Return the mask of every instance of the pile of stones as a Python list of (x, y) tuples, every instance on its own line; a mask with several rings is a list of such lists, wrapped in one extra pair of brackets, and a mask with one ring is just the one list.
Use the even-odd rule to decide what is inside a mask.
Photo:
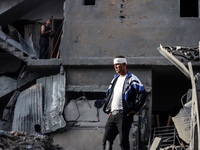
[(24, 132), (9, 132), (1, 130), (0, 131), (0, 150), (64, 150), (63, 148), (58, 145), (53, 145), (53, 140), (47, 136), (45, 135), (46, 136), (35, 134), (37, 135), (29, 135), (28, 133)]

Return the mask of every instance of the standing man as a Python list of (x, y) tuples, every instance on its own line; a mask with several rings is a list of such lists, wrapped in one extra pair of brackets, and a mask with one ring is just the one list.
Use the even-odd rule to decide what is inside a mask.
[(129, 139), (129, 133), (133, 120), (133, 115), (137, 112), (138, 112), (145, 102), (147, 95), (147, 94), (144, 87), (138, 78), (134, 75), (127, 71), (127, 61), (125, 57), (123, 56), (117, 56), (113, 61), (115, 70), (117, 74), (111, 82), (106, 95), (106, 99), (105, 103), (104, 108), (103, 107), (104, 112), (108, 114), (108, 117), (107, 122), (105, 126), (105, 131), (103, 139), (103, 149), (106, 150), (112, 150), (112, 148), (113, 142), (118, 134), (119, 134), (120, 144), (122, 150), (130, 150)]
[(41, 26), (41, 33), (39, 42), (40, 48), (40, 54), (39, 58), (42, 59), (45, 53), (45, 52), (49, 47), (49, 39), (50, 35), (52, 32), (50, 25), (52, 21), (50, 20), (52, 19), (48, 19), (45, 23), (45, 24)]

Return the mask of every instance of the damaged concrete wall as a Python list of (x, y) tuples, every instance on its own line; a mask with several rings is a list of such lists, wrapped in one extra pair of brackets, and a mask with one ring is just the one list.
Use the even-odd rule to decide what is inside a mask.
[[(89, 100), (85, 96), (75, 99), (71, 100), (67, 99), (68, 103), (64, 110), (64, 115), (66, 119), (68, 128), (59, 132), (53, 133), (55, 145), (56, 143), (67, 149), (72, 149), (76, 150), (83, 149), (98, 149), (98, 150), (102, 149), (102, 139), (104, 131), (104, 127), (107, 119), (107, 115), (103, 112), (102, 108), (98, 110), (94, 106), (95, 100)], [(95, 68), (91, 67), (72, 67), (67, 71), (67, 84), (66, 91), (83, 92), (106, 92), (109, 84), (115, 73), (113, 68), (103, 68), (99, 67)], [(152, 76), (151, 69), (145, 68), (143, 69), (139, 68), (135, 68), (129, 67), (128, 70), (138, 76), (144, 85), (148, 92), (148, 99), (146, 103), (148, 110), (148, 115), (144, 117), (147, 118), (146, 127), (151, 125), (151, 120), (150, 122), (151, 114), (151, 94), (152, 80), (151, 82)], [(130, 134), (130, 142), (131, 148), (138, 146), (137, 144), (138, 136), (138, 129), (137, 125), (139, 120), (139, 115), (137, 114), (134, 118), (135, 123), (132, 127)], [(120, 149), (118, 136), (114, 143), (114, 149), (118, 150)], [(96, 99), (99, 99), (98, 94), (96, 94)], [(65, 140), (61, 139), (65, 136)], [(70, 125), (73, 124), (73, 126)]]
[[(39, 72), (44, 72), (49, 75), (53, 72), (53, 66), (57, 66), (64, 65), (67, 73), (66, 83), (67, 83), (66, 91), (75, 92), (105, 92), (112, 78), (115, 73), (112, 64), (113, 57), (120, 54), (126, 56), (128, 61), (128, 70), (138, 76), (149, 92), (148, 111), (149, 119), (151, 118), (152, 84), (152, 70), (151, 66), (158, 65), (172, 65), (167, 61), (158, 58), (161, 56), (157, 50), (158, 44), (168, 45), (197, 46), (199, 39), (198, 31), (200, 22), (194, 18), (179, 18), (179, 0), (170, 1), (140, 0), (141, 1), (123, 0), (96, 0), (94, 5), (83, 5), (82, 1), (78, 0), (70, 1), (66, 0), (64, 7), (64, 21), (63, 32), (60, 49), (61, 51), (61, 59), (58, 61), (44, 60), (46, 61), (33, 60), (28, 63), (29, 67)], [(71, 148), (75, 146), (79, 149), (83, 148), (88, 149), (97, 149), (101, 147), (103, 128), (105, 122), (95, 116), (97, 112), (94, 108), (89, 112), (87, 102), (82, 109), (84, 113), (75, 124), (77, 128), (59, 133), (55, 133), (55, 142), (63, 144), (65, 148)], [(63, 17), (61, 5), (64, 1), (52, 1), (46, 5), (42, 5), (24, 15), (17, 19), (27, 19), (43, 21), (52, 15), (56, 18)], [(72, 117), (71, 121), (79, 116), (76, 111), (73, 116), (65, 109), (66, 113), (65, 116)], [(98, 125), (102, 129), (96, 128)], [(149, 126), (152, 126), (149, 120)], [(66, 100), (68, 103), (71, 99)], [(118, 142), (114, 141), (118, 146)], [(46, 6), (49, 6), (47, 11)], [(89, 115), (93, 112), (95, 114)], [(92, 146), (90, 144), (92, 140)]]
[[(79, 67), (70, 67), (67, 71), (67, 85), (66, 90), (68, 91), (72, 91), (81, 92), (79, 91), (88, 92), (88, 91), (95, 92), (106, 92), (109, 84), (114, 76), (115, 74), (114, 68), (110, 68), (106, 67), (105, 68), (99, 67), (93, 68), (95, 67), (83, 67), (85, 68)], [(149, 87), (151, 87), (151, 69), (147, 68), (143, 68), (128, 66), (128, 71), (136, 75), (141, 80), (143, 84)], [(109, 60), (112, 61), (112, 58)]]
[(137, 59), (133, 59), (136, 57), (150, 59), (154, 59), (156, 57), (161, 57), (157, 50), (158, 44), (189, 46), (193, 47), (198, 46), (200, 27), (199, 29), (200, 22), (198, 18), (183, 18), (179, 17), (180, 11), (180, 7), (179, 0), (167, 1), (162, 0), (158, 1), (152, 0), (142, 0), (138, 1), (128, 0), (109, 0), (111, 1), (103, 0), (96, 0), (94, 5), (83, 5), (82, 1), (76, 0), (72, 1), (66, 0), (64, 16), (65, 19), (63, 29), (63, 34), (61, 44), (61, 56), (63, 59), (64, 64), (77, 64), (81, 63), (90, 64), (97, 62), (102, 58), (107, 60), (101, 63), (108, 64), (109, 57), (113, 57), (118, 54), (122, 54), (129, 57), (131, 59), (130, 63), (134, 64), (137, 63)]

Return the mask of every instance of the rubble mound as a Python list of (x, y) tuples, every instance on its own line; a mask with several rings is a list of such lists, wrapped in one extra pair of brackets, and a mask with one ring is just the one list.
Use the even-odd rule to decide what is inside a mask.
[(0, 150), (64, 150), (63, 148), (57, 145), (53, 145), (53, 140), (47, 136), (45, 135), (46, 136), (35, 134), (37, 135), (29, 135), (28, 133), (24, 132), (9, 132), (1, 130), (0, 133)]

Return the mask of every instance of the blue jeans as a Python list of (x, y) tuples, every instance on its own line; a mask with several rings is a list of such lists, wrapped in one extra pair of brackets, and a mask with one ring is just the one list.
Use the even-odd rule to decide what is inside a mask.
[(130, 130), (133, 120), (133, 114), (130, 114), (128, 117), (127, 114), (119, 114), (113, 115), (111, 114), (108, 118), (105, 127), (105, 131), (103, 139), (103, 149), (105, 150), (106, 146), (106, 144), (107, 140), (110, 144), (110, 146), (109, 150), (113, 150), (112, 149), (113, 142), (118, 134), (119, 134), (120, 144), (122, 150), (130, 150), (129, 139), (129, 134)]
[(38, 58), (42, 59), (46, 51), (49, 47), (49, 38), (40, 38), (39, 42), (40, 48), (40, 57)]

